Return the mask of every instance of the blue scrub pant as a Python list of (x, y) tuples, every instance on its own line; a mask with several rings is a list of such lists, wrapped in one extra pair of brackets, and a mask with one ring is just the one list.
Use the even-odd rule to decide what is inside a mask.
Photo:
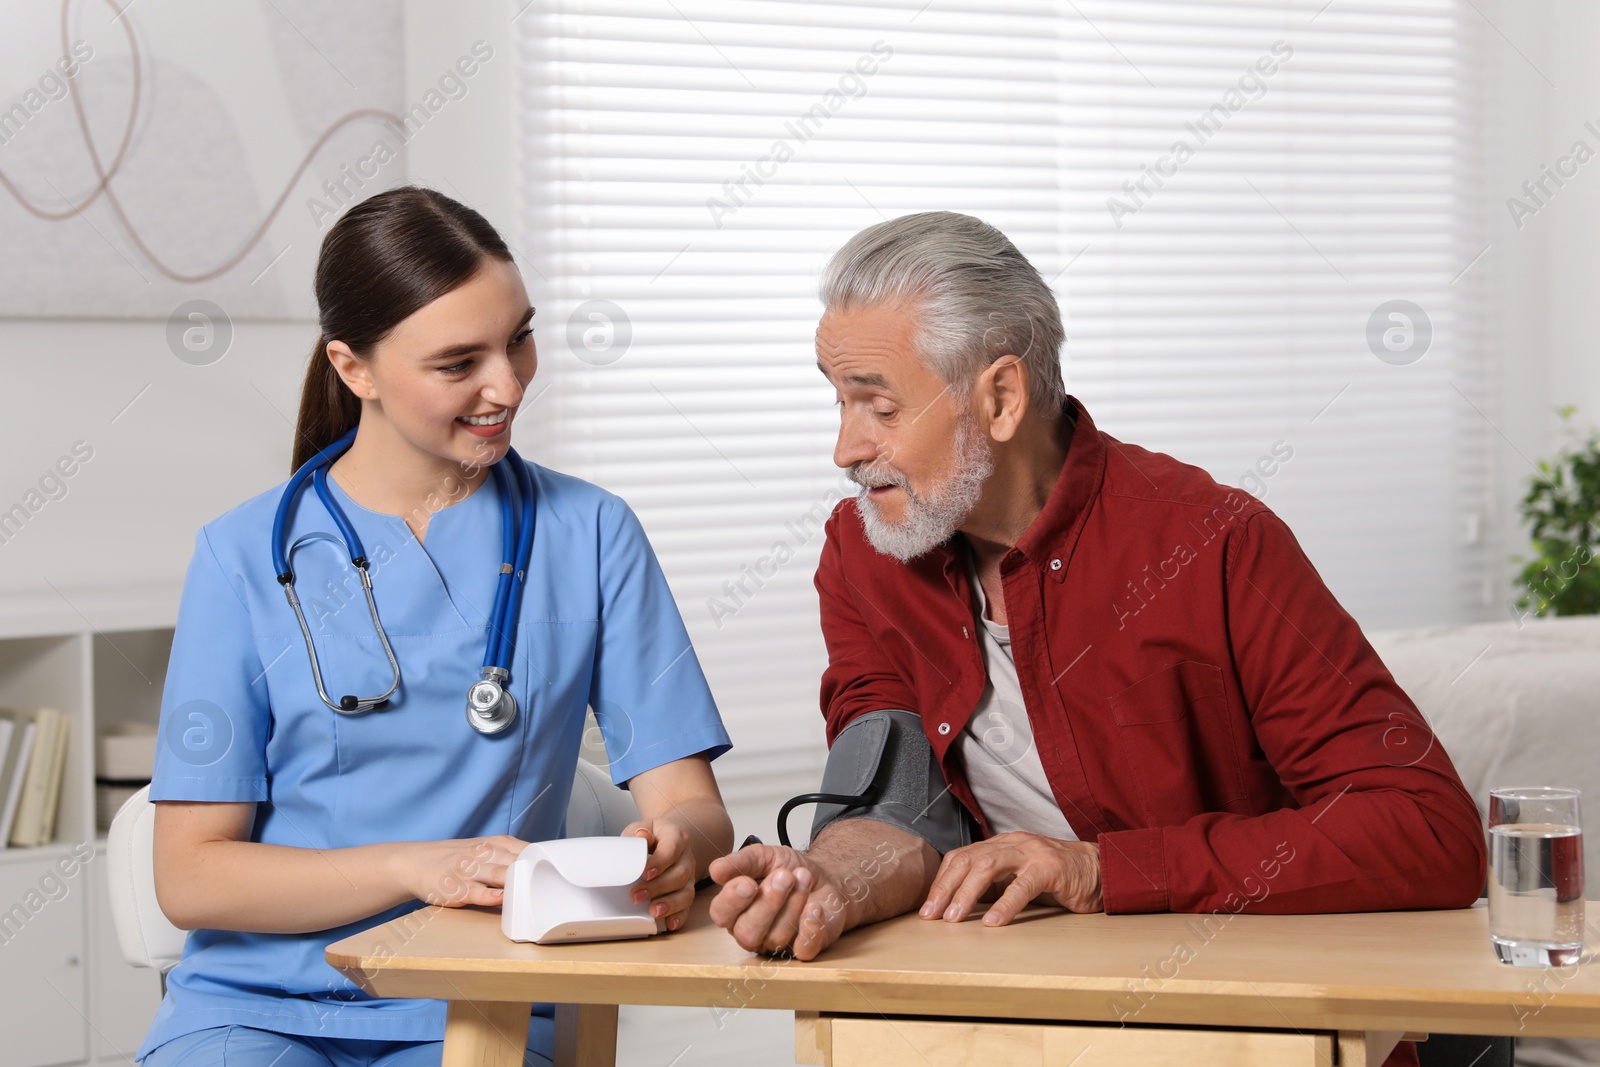
[[(162, 1044), (142, 1061), (142, 1067), (440, 1067), (443, 1041), (415, 1042), (306, 1037), (239, 1026), (225, 1026), (196, 1031)], [(550, 1067), (551, 1061), (531, 1050), (524, 1055), (524, 1067)]]

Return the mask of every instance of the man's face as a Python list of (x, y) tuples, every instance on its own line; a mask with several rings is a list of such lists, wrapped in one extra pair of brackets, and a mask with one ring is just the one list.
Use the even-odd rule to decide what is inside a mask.
[(914, 343), (916, 322), (913, 311), (896, 304), (826, 311), (815, 334), (818, 366), (835, 389), (842, 420), (833, 460), (863, 486), (859, 509), (870, 541), (877, 550), (905, 562), (948, 540), (975, 508), (992, 467), (988, 438), (941, 378), (918, 359)]

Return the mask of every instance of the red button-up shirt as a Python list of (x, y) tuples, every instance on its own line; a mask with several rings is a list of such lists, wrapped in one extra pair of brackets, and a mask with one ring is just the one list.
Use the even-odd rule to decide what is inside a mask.
[[(1469, 906), (1485, 884), (1486, 849), (1479, 814), (1441, 745), (1279, 518), (1251, 495), (1219, 484), (1198, 468), (1109, 437), (1075, 399), (1076, 423), (1065, 464), (1046, 505), (1000, 565), (1015, 665), (1040, 759), (1059, 807), (1081, 840), (1099, 842), (1105, 910), (1110, 913), (1161, 911), (1233, 913), (1309, 913)], [(832, 514), (816, 580), (829, 659), (820, 694), (830, 743), (855, 716), (880, 708), (917, 712), (955, 796), (982, 823), (954, 745), (978, 702), (986, 680), (968, 575), (950, 543), (904, 565), (870, 547), (852, 499)]]
[[(1236, 912), (1284, 913), (1467, 907), (1482, 890), (1486, 859), (1482, 823), (1447, 754), (1278, 516), (1246, 493), (1219, 485), (1200, 469), (1102, 434), (1076, 399), (1073, 440), (1049, 501), (999, 565), (1016, 671), (1049, 787), (1079, 838), (1097, 842), (1106, 912), (1209, 912), (1193, 940), (1153, 966), (1114, 1010), (1128, 1022)], [(821, 682), (829, 745), (857, 714), (885, 708), (917, 711), (955, 796), (983, 824), (954, 745), (977, 704), (986, 680), (970, 582), (950, 543), (903, 564), (871, 548), (852, 500), (834, 509), (816, 576), (829, 662)], [(1413, 1046), (1401, 1043), (1386, 1067), (1417, 1064)]]

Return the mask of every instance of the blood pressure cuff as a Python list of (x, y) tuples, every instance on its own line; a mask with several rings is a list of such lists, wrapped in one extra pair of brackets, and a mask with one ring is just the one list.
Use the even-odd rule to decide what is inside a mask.
[(830, 749), (819, 793), (865, 796), (857, 805), (819, 804), (815, 811), (811, 840), (815, 840), (820, 831), (835, 820), (865, 818), (893, 825), (927, 841), (940, 855), (973, 842), (976, 835), (972, 819), (951, 793), (917, 715), (901, 710), (878, 710), (858, 716), (837, 737)]

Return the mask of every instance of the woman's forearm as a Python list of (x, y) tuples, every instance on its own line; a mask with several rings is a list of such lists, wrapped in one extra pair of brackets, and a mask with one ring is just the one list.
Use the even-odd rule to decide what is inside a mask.
[(185, 929), (201, 928), (279, 933), (297, 933), (329, 929), (375, 915), (416, 896), (404, 886), (398, 871), (409, 843), (390, 843), (326, 850), (217, 839), (193, 846), (180, 863), (157, 864), (157, 898), (171, 921)]
[(629, 779), (628, 788), (642, 819), (647, 822), (656, 819), (670, 821), (682, 831), (695, 860), (696, 880), (706, 877), (711, 862), (732, 850), (732, 826), (706, 756), (697, 755), (676, 760), (640, 773)]
[(681, 802), (661, 817), (674, 822), (684, 830), (695, 858), (696, 880), (706, 877), (711, 862), (732, 850), (733, 832), (731, 821), (720, 798), (705, 798)]

